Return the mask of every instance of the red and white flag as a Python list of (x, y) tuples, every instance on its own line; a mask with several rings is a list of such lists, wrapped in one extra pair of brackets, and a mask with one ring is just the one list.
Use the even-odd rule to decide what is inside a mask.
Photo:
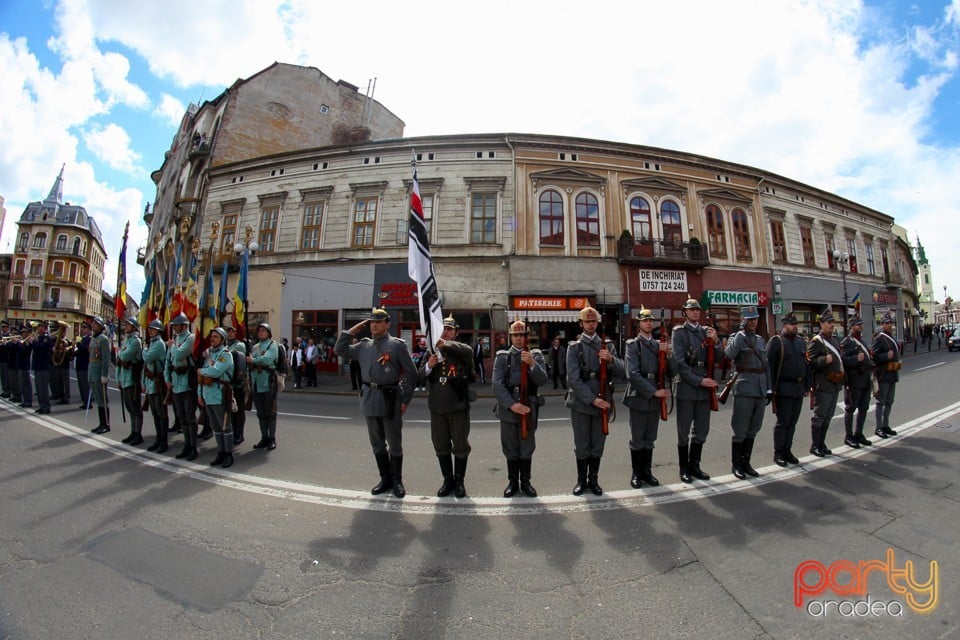
[(416, 283), (418, 292), (421, 333), (425, 336), (431, 353), (435, 351), (435, 345), (441, 337), (443, 328), (443, 318), (435, 275), (429, 244), (429, 240), (419, 190), (414, 153), (414, 166), (410, 213), (408, 227), (409, 242), (408, 249), (408, 275)]

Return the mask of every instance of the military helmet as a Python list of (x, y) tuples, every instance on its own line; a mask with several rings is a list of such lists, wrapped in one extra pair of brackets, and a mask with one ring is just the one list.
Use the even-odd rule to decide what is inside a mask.
[(648, 309), (642, 306), (640, 310), (637, 314), (635, 318), (637, 321), (650, 320), (654, 319), (652, 312)]
[(523, 321), (517, 320), (510, 325), (509, 330), (509, 335), (520, 335), (527, 334), (528, 332), (526, 325)]
[(886, 324), (890, 323), (891, 324), (895, 322), (894, 316), (888, 311), (884, 313), (884, 314), (881, 320), (881, 324)]
[(170, 325), (189, 325), (190, 323), (189, 319), (185, 314), (181, 312), (170, 321)]
[(578, 317), (578, 321), (595, 321), (599, 322), (600, 316), (596, 309), (592, 307), (588, 306), (580, 310)]
[(745, 320), (758, 319), (759, 317), (759, 313), (757, 307), (752, 305), (741, 307), (741, 319)]
[(99, 316), (95, 316), (92, 320), (93, 324), (99, 325), (102, 329), (106, 329), (106, 325), (103, 319)]
[(272, 337), (272, 328), (270, 324), (266, 322), (262, 322), (257, 325), (257, 330), (262, 329), (260, 328), (266, 329), (271, 339)]
[(217, 327), (212, 329), (210, 333), (211, 335), (215, 333), (219, 335), (222, 339), (222, 343), (226, 342), (228, 338), (227, 333), (225, 329), (221, 327)]
[(129, 316), (123, 321), (127, 324), (131, 325), (135, 331), (139, 331), (140, 327), (138, 320), (134, 316)]
[(455, 329), (459, 329), (459, 325), (453, 317), (454, 316), (450, 315), (443, 319), (443, 326)]
[(162, 322), (158, 319), (154, 319), (149, 323), (147, 328), (156, 330), (163, 333), (164, 327)]
[(379, 308), (373, 308), (369, 316), (368, 315), (368, 320), (373, 321), (377, 321), (390, 322), (390, 318), (389, 314), (386, 309), (381, 307)]
[(683, 306), (683, 310), (687, 310), (692, 309), (703, 310), (700, 304), (697, 300), (693, 298), (689, 298)]

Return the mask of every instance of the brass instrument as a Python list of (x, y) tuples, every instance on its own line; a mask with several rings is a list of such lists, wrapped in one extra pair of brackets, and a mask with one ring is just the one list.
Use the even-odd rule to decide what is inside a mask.
[(55, 337), (56, 342), (51, 357), (53, 366), (57, 367), (61, 367), (65, 361), (69, 361), (73, 354), (74, 346), (65, 337), (69, 324), (63, 321), (57, 321), (58, 327)]

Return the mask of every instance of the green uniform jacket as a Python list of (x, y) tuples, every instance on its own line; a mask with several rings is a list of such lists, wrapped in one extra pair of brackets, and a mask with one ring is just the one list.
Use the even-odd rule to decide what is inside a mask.
[(469, 409), (469, 378), (473, 368), (473, 356), (471, 347), (462, 343), (453, 341), (444, 341), (444, 345), (439, 350), (444, 360), (427, 374), (426, 368), (429, 357), (425, 357), (418, 376), (418, 382), (429, 382), (428, 404), (429, 410), (434, 413), (444, 414)]
[(102, 333), (96, 336), (91, 336), (90, 344), (89, 348), (90, 352), (90, 357), (87, 375), (90, 382), (99, 384), (101, 377), (109, 377), (110, 351), (110, 342), (106, 335)]
[(272, 388), (278, 352), (276, 343), (270, 338), (254, 345), (251, 351), (252, 362), (248, 368), (248, 372), (251, 382), (251, 388), (254, 393), (262, 393), (269, 392)]
[[(165, 393), (164, 374), (164, 362), (166, 358), (166, 346), (161, 335), (157, 335), (142, 351), (142, 358), (144, 363), (143, 386), (146, 394)], [(155, 377), (152, 380), (146, 375), (149, 370)]]
[[(194, 335), (190, 330), (186, 330), (176, 335), (173, 340), (173, 346), (167, 351), (167, 364), (164, 374), (166, 382), (172, 385), (173, 393), (182, 393), (190, 390), (189, 379), (190, 358), (192, 354), (194, 345)], [(174, 368), (180, 368), (183, 372), (176, 372)]]
[(136, 385), (139, 381), (135, 376), (135, 366), (142, 362), (142, 344), (140, 338), (134, 334), (130, 334), (123, 341), (117, 356), (118, 364), (117, 368), (118, 370), (117, 376), (119, 385), (121, 389)]
[(233, 373), (233, 357), (230, 351), (221, 346), (215, 349), (211, 347), (204, 361), (204, 366), (198, 370), (198, 377), (205, 376), (216, 380), (209, 385), (198, 383), (198, 396), (207, 404), (213, 405), (224, 404), (223, 392), (221, 381), (228, 384)]

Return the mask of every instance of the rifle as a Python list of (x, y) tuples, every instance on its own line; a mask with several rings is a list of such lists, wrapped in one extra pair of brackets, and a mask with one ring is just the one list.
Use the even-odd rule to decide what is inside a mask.
[[(519, 391), (519, 402), (525, 406), (528, 406), (529, 368), (522, 360), (522, 352), (521, 355), (521, 369)], [(520, 436), (522, 440), (527, 440), (529, 436), (529, 413), (525, 413), (520, 416), (521, 422)], [(525, 330), (521, 352), (527, 351), (528, 347), (528, 333), (525, 322)]]
[[(599, 374), (598, 378), (599, 384), (599, 398), (606, 400), (607, 393), (608, 377), (607, 364), (605, 360), (600, 359), (599, 364)], [(604, 436), (609, 434), (609, 409), (601, 409), (601, 428)], [(599, 329), (601, 344), (601, 349), (605, 348), (608, 341), (604, 340), (602, 324)]]
[[(667, 389), (666, 379), (668, 367), (667, 354), (665, 350), (663, 350), (662, 345), (667, 343), (667, 339), (666, 335), (667, 331), (663, 311), (661, 308), (661, 330), (660, 341), (661, 347), (658, 353), (658, 389)], [(660, 398), (660, 419), (665, 422), (668, 419), (669, 413), (667, 398)]]
[[(706, 355), (705, 362), (707, 374), (710, 378), (714, 378), (715, 362), (715, 343), (709, 339), (705, 339), (703, 345), (706, 350)], [(717, 394), (715, 386), (709, 389), (710, 411), (719, 411), (719, 406)], [(704, 319), (709, 319), (709, 315)]]
[(734, 385), (740, 374), (738, 370), (730, 380), (728, 380), (724, 387), (721, 391), (717, 399), (720, 404), (725, 404), (734, 386)]

